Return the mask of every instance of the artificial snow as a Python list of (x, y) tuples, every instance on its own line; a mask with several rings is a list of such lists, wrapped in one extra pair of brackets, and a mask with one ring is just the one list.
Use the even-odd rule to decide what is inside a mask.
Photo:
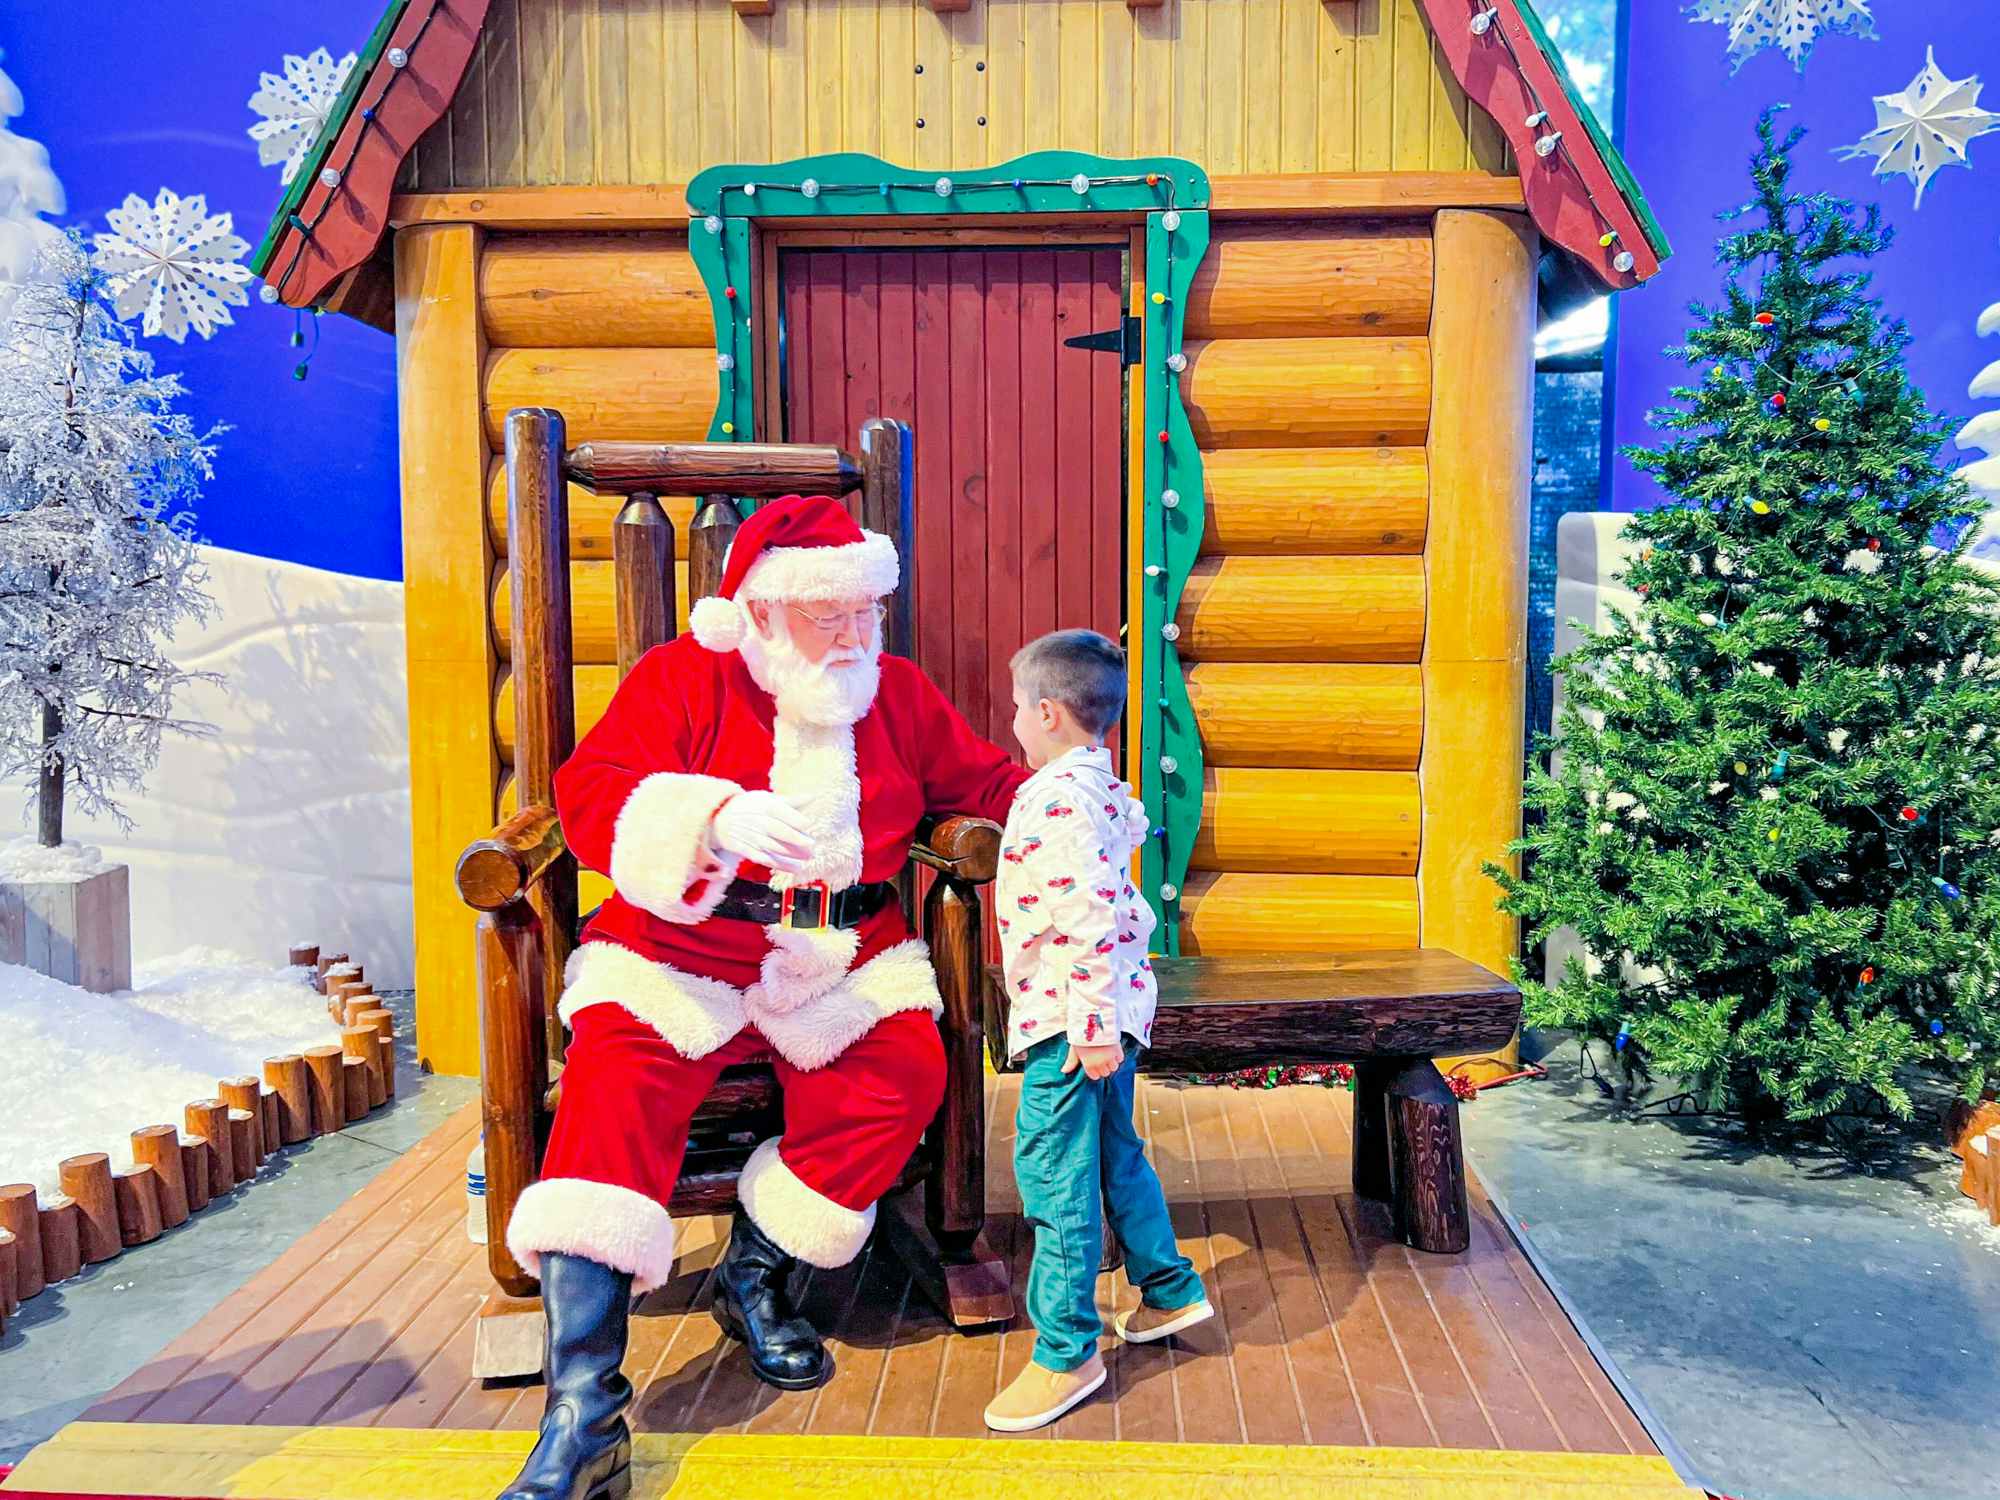
[(0, 883), (15, 884), (81, 882), (112, 868), (96, 847), (69, 840), (54, 849), (43, 846), (33, 836), (22, 836), (0, 842)]
[[(214, 617), (180, 626), (166, 654), (185, 670), (217, 673), (221, 682), (197, 681), (177, 696), (176, 711), (216, 726), (212, 736), (167, 736), (144, 786), (119, 796), (133, 828), (70, 809), (65, 829), (129, 869), (134, 963), (165, 957), (198, 942), (278, 961), (292, 944), (315, 944), (353, 953), (381, 988), (403, 987), (412, 977), (411, 835), (402, 586), (202, 545)], [(32, 781), (19, 778), (0, 787), (0, 831), (11, 834), (35, 795)]]
[(67, 1156), (102, 1150), (115, 1168), (131, 1164), (130, 1132), (156, 1123), (182, 1126), (187, 1103), (215, 1096), (219, 1079), (260, 1074), (264, 1058), (334, 1041), (323, 998), (310, 987), (307, 969), (273, 966), (213, 948), (196, 947), (138, 967), (135, 989), (97, 995), (15, 965), (0, 965), (0, 1056), (7, 1058), (7, 1107), (0, 1114), (0, 1182), (33, 1182), (45, 1200), (58, 1192), (57, 1164)]

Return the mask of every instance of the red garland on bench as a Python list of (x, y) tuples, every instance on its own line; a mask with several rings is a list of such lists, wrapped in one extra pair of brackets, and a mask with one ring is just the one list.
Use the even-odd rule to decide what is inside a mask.
[[(1255, 1087), (1268, 1089), (1288, 1085), (1308, 1085), (1329, 1087), (1337, 1083), (1352, 1091), (1355, 1072), (1349, 1063), (1255, 1067), (1225, 1072), (1189, 1075), (1189, 1082), (1200, 1085), (1215, 1085), (1237, 1088)], [(1476, 1098), (1479, 1088), (1470, 1078), (1457, 1073), (1446, 1074), (1446, 1082), (1457, 1099), (1468, 1102)]]

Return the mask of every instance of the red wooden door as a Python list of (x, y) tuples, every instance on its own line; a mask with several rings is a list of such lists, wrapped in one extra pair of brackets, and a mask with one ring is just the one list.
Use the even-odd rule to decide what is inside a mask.
[(1067, 338), (1117, 327), (1123, 313), (1124, 255), (1119, 249), (1060, 248), (905, 251), (793, 250), (781, 254), (784, 437), (790, 441), (854, 446), (861, 422), (878, 415), (903, 421), (912, 428), (915, 463), (911, 563), (914, 655), (977, 730), (1014, 753), (1009, 659), (1023, 643), (1056, 628), (1088, 627), (1121, 640), (1125, 531), (1123, 374), (1117, 354), (1064, 347)]

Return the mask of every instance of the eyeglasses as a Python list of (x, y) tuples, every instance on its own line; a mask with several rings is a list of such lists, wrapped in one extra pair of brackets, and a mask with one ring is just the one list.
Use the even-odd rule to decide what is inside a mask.
[(823, 633), (830, 634), (836, 633), (844, 626), (851, 626), (853, 633), (860, 635), (868, 633), (871, 628), (879, 628), (887, 616), (885, 606), (879, 601), (853, 611), (819, 614), (795, 604), (787, 604), (787, 608), (802, 621)]

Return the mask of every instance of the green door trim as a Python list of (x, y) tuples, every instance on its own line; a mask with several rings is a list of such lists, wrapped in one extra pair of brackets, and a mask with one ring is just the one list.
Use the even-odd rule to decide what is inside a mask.
[(1146, 576), (1140, 620), (1128, 623), (1128, 649), (1139, 650), (1142, 700), (1138, 703), (1142, 796), (1155, 821), (1140, 860), (1143, 892), (1159, 920), (1156, 950), (1178, 954), (1182, 891), (1202, 812), (1203, 767), (1200, 741), (1180, 659), (1176, 615), (1199, 550), (1205, 509), (1202, 462), (1181, 394), (1186, 299), (1210, 240), (1208, 175), (1190, 161), (1169, 157), (1121, 160), (1068, 151), (1044, 151), (976, 171), (940, 173), (906, 169), (859, 152), (825, 155), (776, 164), (719, 166), (701, 171), (687, 188), (690, 250), (710, 300), (716, 334), (718, 390), (710, 441), (755, 441), (756, 307), (751, 230), (758, 222), (894, 220), (930, 226), (997, 217), (1127, 217), (1145, 230), (1143, 530), (1137, 556)]

